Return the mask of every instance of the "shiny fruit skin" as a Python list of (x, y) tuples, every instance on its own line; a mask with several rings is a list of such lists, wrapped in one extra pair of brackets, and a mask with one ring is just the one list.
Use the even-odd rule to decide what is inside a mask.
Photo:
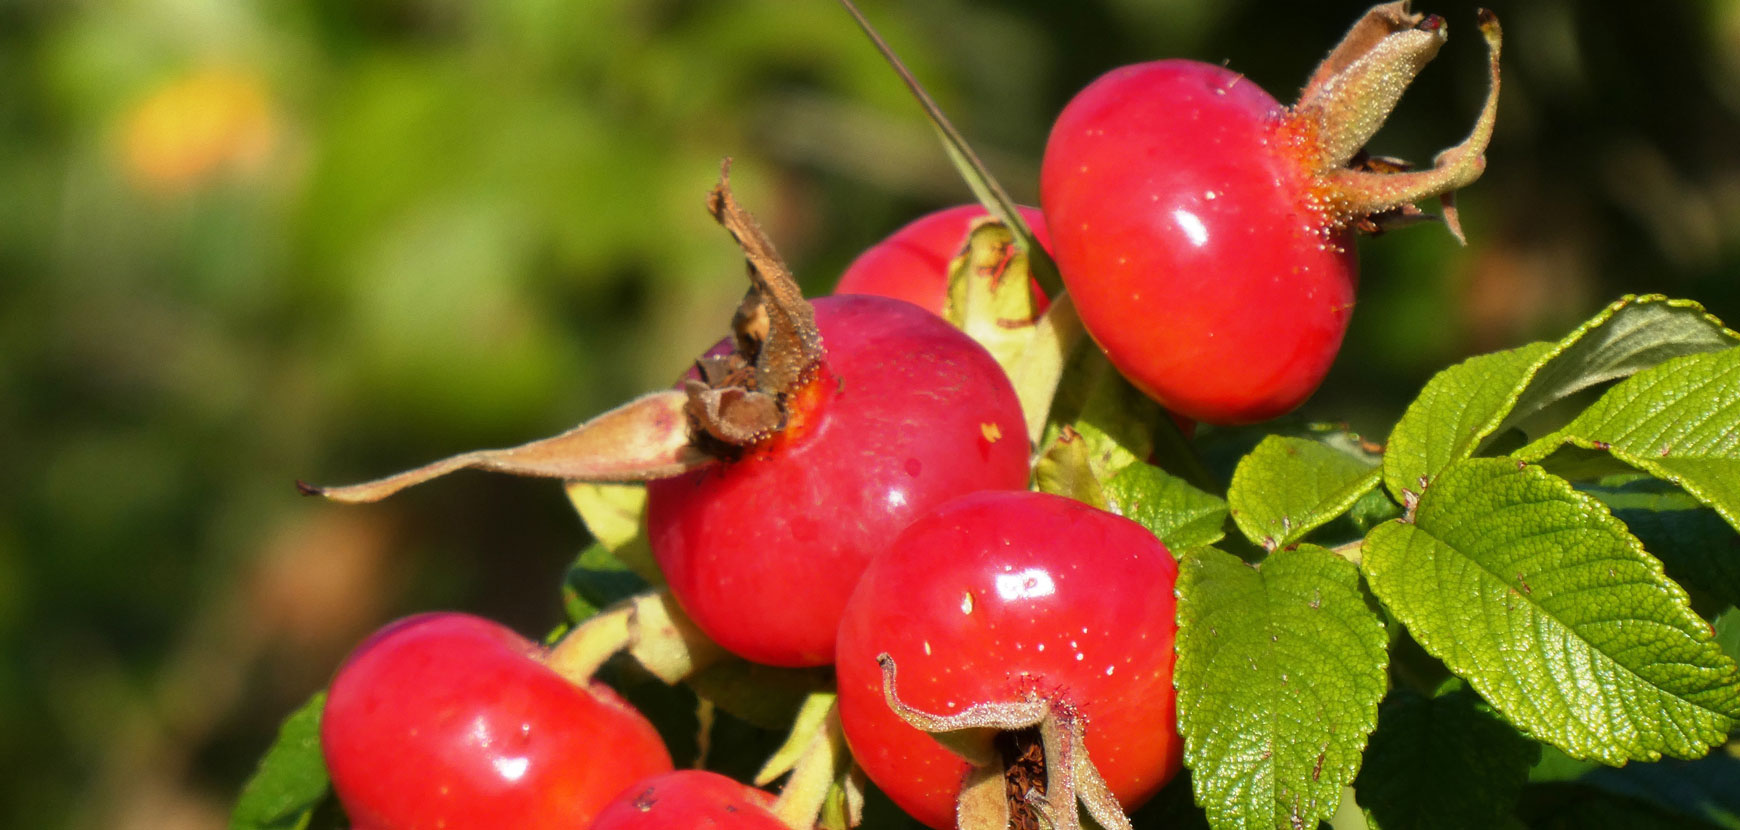
[(770, 812), (775, 799), (772, 794), (748, 786), (720, 774), (702, 770), (680, 770), (654, 777), (631, 786), (598, 814), (590, 830), (790, 830)]
[(1181, 766), (1181, 743), (1176, 732), (1172, 683), (1176, 563), (1165, 547), (1140, 524), (1059, 496), (1026, 492), (972, 494), (952, 501), (910, 525), (866, 570), (841, 622), (837, 667), (841, 721), (854, 756), (869, 777), (903, 809), (932, 828), (953, 827), (953, 804), (968, 764), (895, 716), (885, 703), (877, 656), (886, 652), (896, 661), (899, 697), (909, 707), (944, 716), (978, 703), (1019, 701), (1028, 690), (1074, 707), (1087, 721), (1087, 752), (1126, 809), (1152, 796)]
[(679, 603), (703, 631), (727, 649), (752, 661), (783, 666), (814, 666), (832, 663), (839, 616), (865, 564), (907, 523), (943, 500), (978, 490), (1024, 488), (1028, 479), (1028, 442), (1019, 402), (1004, 372), (981, 346), (940, 318), (904, 302), (873, 296), (836, 296), (813, 302), (827, 354), (816, 383), (792, 397), (797, 402), (784, 432), (748, 449), (741, 458), (648, 484), (648, 524), (651, 549)]
[[(943, 209), (920, 217), (863, 252), (848, 266), (834, 289), (834, 294), (870, 294), (905, 300), (939, 315), (945, 312), (950, 262), (961, 250), (975, 221), (990, 214), (977, 203)], [(1051, 245), (1043, 214), (1035, 208), (1020, 205), (1017, 209), (1041, 245), (1049, 249)], [(1042, 312), (1049, 303), (1035, 282), (1033, 288), (1037, 309)]]
[(605, 685), (594, 682), (589, 689), (572, 684), (538, 661), (543, 649), (499, 624), (462, 613), (433, 613), (406, 618), (379, 631), (352, 653), (331, 684), (321, 723), (321, 744), (334, 788), (355, 826), (367, 830), (456, 830), (512, 827), (527, 830), (586, 827), (600, 808), (633, 783), (673, 768), (668, 752), (651, 724)]
[(1285, 108), (1254, 83), (1225, 68), (1182, 59), (1123, 66), (1092, 82), (1067, 105), (1052, 128), (1042, 167), (1042, 203), (1053, 239), (1053, 255), (1087, 330), (1131, 383), (1176, 413), (1211, 424), (1242, 424), (1270, 419), (1294, 409), (1317, 388), (1336, 355), (1352, 312), (1358, 270), (1350, 232), (1331, 228), (1313, 201), (1313, 184), (1293, 146), (1273, 133)]

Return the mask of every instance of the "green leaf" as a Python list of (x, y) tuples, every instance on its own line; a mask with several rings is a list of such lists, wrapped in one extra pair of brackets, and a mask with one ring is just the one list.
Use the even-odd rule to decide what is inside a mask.
[(1648, 764), (1631, 764), (1619, 769), (1599, 768), (1582, 777), (1581, 782), (1615, 794), (1637, 798), (1690, 818), (1700, 819), (1719, 827), (1740, 828), (1740, 759), (1718, 751), (1695, 761), (1666, 760)]
[(1365, 740), (1377, 723), (1377, 705), (1387, 685), (1384, 625), (1361, 591), (1355, 566), (1323, 548), (1307, 545), (1273, 554), (1258, 568), (1213, 548), (1192, 548), (1183, 554), (1179, 578), (1178, 717), (1197, 796), (1215, 828), (1288, 828), (1313, 825), (1334, 814), (1344, 787), (1357, 773)]
[(1540, 413), (1550, 405), (1584, 389), (1638, 372), (1679, 356), (1724, 349), (1740, 343), (1740, 338), (1694, 303), (1651, 296), (1621, 298), (1556, 344), (1537, 343), (1504, 352), (1474, 358), (1437, 374), (1406, 413), (1392, 435), (1385, 461), (1385, 485), (1397, 500), (1404, 500), (1403, 491), (1418, 493), (1423, 478), (1428, 480), (1450, 462), (1471, 456), (1492, 438)]
[(1449, 463), (1472, 456), (1505, 417), (1532, 369), (1551, 353), (1551, 344), (1535, 343), (1515, 349), (1474, 357), (1438, 373), (1408, 408), (1396, 426), (1388, 442), (1383, 465), (1385, 485), (1396, 500), (1406, 503)]
[(278, 737), (244, 787), (231, 818), (230, 830), (296, 830), (306, 827), (314, 811), (327, 796), (329, 781), (320, 748), (319, 726), (326, 693), (319, 692), (289, 716), (281, 726)]
[(600, 610), (626, 598), (647, 591), (650, 587), (646, 581), (631, 570), (602, 544), (595, 542), (584, 550), (567, 569), (562, 588), (563, 605), (569, 621), (576, 624), (590, 618)]
[(1362, 536), (1379, 523), (1402, 516), (1403, 510), (1381, 489), (1373, 489), (1356, 501), (1349, 510), (1347, 515), (1352, 527)]
[(1645, 554), (1634, 537), (1597, 501), (1538, 468), (1506, 459), (1469, 459), (1447, 467), (1421, 497), (1413, 523), (1391, 522), (1374, 528), (1365, 542), (1362, 564), (1372, 590), (1425, 649), (1466, 680), (1515, 726), (1576, 756), (1616, 764), (1629, 760), (1698, 756), (1722, 741), (1740, 718), (1740, 669), (1713, 643), (1709, 626), (1692, 612), (1683, 589), (1665, 577), (1660, 562)]
[(647, 544), (644, 530), (646, 499), (646, 487), (642, 484), (605, 484), (582, 482), (568, 482), (565, 488), (570, 501), (593, 537), (626, 566), (650, 585), (664, 585), (664, 580)]
[(1110, 510), (1145, 526), (1171, 550), (1179, 551), (1185, 548), (1213, 544), (1224, 537), (1223, 528), (1227, 514), (1227, 504), (1217, 497), (1202, 491), (1154, 466), (1138, 463), (1127, 467), (1104, 484), (1103, 493)]
[(1312, 440), (1275, 435), (1265, 439), (1236, 467), (1228, 494), (1232, 517), (1247, 538), (1271, 551), (1301, 540), (1305, 534), (1344, 512), (1379, 483), (1379, 469), (1363, 459)]
[(1542, 460), (1563, 444), (1607, 452), (1632, 467), (1678, 485), (1720, 514), (1732, 526), (1740, 530), (1740, 347), (1681, 357), (1622, 381), (1562, 429), (1519, 450), (1515, 455), (1528, 460)]
[(1740, 536), (1717, 514), (1681, 490), (1657, 479), (1641, 478), (1633, 481), (1582, 488), (1605, 504), (1642, 542), (1644, 549), (1662, 561), (1669, 576), (1682, 585), (1700, 591), (1724, 605), (1740, 605)]
[(1385, 702), (1355, 785), (1360, 803), (1375, 827), (1429, 830), (1495, 827), (1508, 818), (1540, 754), (1540, 745), (1520, 735), (1472, 693), (1462, 688), (1434, 698), (1400, 689)]
[(1716, 641), (1730, 658), (1740, 662), (1740, 608), (1730, 608), (1717, 619), (1714, 625)]
[(1556, 402), (1586, 388), (1622, 378), (1680, 356), (1720, 350), (1740, 345), (1740, 337), (1693, 301), (1668, 299), (1660, 295), (1627, 296), (1614, 303), (1559, 342), (1549, 360), (1535, 371), (1500, 430), (1522, 422)]

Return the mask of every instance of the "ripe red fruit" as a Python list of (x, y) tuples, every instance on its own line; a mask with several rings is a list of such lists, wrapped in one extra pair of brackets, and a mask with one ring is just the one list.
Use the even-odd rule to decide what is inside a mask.
[(668, 752), (651, 724), (605, 685), (576, 686), (539, 662), (544, 649), (491, 621), (463, 614), (437, 613), (410, 617), (382, 629), (354, 650), (331, 684), (321, 723), (322, 750), (335, 789), (354, 825), (361, 830), (406, 830), (410, 828), (585, 828), (601, 807), (634, 782), (673, 768)]
[(914, 709), (947, 716), (979, 703), (1020, 701), (1027, 692), (1074, 709), (1086, 723), (1086, 749), (1118, 801), (1128, 809), (1153, 795), (1180, 768), (1181, 746), (1176, 731), (1172, 682), (1176, 564), (1166, 548), (1141, 525), (1063, 497), (1025, 491), (962, 496), (914, 522), (867, 568), (840, 624), (837, 666), (841, 722), (855, 758), (868, 776), (902, 808), (932, 828), (953, 827), (954, 802), (969, 764), (899, 718), (885, 702), (877, 655), (887, 653), (899, 668), (899, 699)]
[[(1405, 163), (1367, 157), (1362, 150), (1413, 76), (1445, 40), (1443, 19), (1405, 13), (1405, 4), (1393, 3), (1373, 9), (1320, 68), (1294, 108), (1284, 107), (1250, 80), (1224, 67), (1179, 59), (1124, 66), (1097, 79), (1068, 103), (1051, 130), (1042, 167), (1042, 204), (1053, 239), (1052, 253), (1086, 328), (1130, 381), (1175, 413), (1218, 425), (1271, 419), (1296, 407), (1317, 388), (1337, 353), (1352, 312), (1357, 275), (1352, 233), (1421, 219), (1414, 200), (1451, 192), (1479, 177), (1497, 103), (1497, 23), (1482, 19), (1492, 56), (1492, 93), (1470, 139), (1442, 154), (1433, 170), (1400, 172)], [(1445, 218), (1458, 230), (1448, 203)]]
[[(990, 214), (979, 204), (968, 204), (936, 211), (911, 222), (860, 254), (845, 270), (834, 290), (833, 294), (870, 294), (905, 300), (940, 315), (945, 312), (950, 262), (960, 251), (974, 223)], [(1040, 244), (1049, 250), (1051, 244), (1043, 216), (1037, 208), (1019, 206), (1018, 210)], [(1035, 282), (1033, 288), (1037, 311), (1043, 311), (1048, 303), (1042, 291)]]
[(772, 794), (745, 785), (722, 775), (702, 770), (682, 770), (657, 776), (632, 786), (601, 811), (590, 830), (790, 830), (769, 811), (775, 801)]
[(977, 490), (1022, 488), (1027, 484), (1029, 445), (1020, 406), (1006, 375), (982, 347), (940, 318), (903, 302), (872, 296), (838, 296), (815, 300), (815, 316), (827, 353), (814, 378), (787, 399), (791, 409), (783, 430), (744, 451), (742, 457), (648, 484), (649, 545), (678, 601), (703, 631), (726, 648), (753, 661), (784, 666), (824, 665), (833, 661), (835, 633), (843, 607), (865, 565), (907, 522), (948, 498)]

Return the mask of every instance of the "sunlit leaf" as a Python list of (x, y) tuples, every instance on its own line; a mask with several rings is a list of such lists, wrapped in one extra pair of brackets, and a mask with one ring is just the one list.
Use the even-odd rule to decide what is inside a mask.
[(325, 701), (325, 692), (315, 695), (285, 720), (276, 739), (245, 786), (231, 817), (231, 830), (297, 830), (306, 827), (314, 811), (327, 796), (329, 781), (320, 748), (319, 725)]
[(1359, 457), (1308, 439), (1270, 435), (1242, 460), (1235, 470), (1227, 497), (1233, 519), (1248, 539), (1271, 550), (1297, 542), (1311, 530), (1340, 515), (1378, 484), (1379, 468)]
[(1374, 528), (1365, 542), (1362, 564), (1372, 590), (1424, 648), (1463, 678), (1514, 725), (1574, 756), (1612, 764), (1670, 756), (1697, 757), (1725, 739), (1740, 717), (1740, 668), (1714, 644), (1709, 625), (1692, 613), (1685, 593), (1664, 575), (1660, 562), (1644, 553), (1634, 536), (1597, 501), (1538, 468), (1506, 459), (1469, 459), (1447, 467), (1424, 493), (1411, 523), (1395, 521)]
[(1529, 460), (1542, 460), (1563, 444), (1607, 452), (1626, 464), (1677, 485), (1712, 508), (1734, 527), (1740, 530), (1740, 348), (1679, 357), (1618, 384), (1566, 426), (1518, 451), (1517, 456)]
[(1177, 681), (1180, 730), (1197, 797), (1215, 829), (1309, 827), (1333, 814), (1344, 790), (1359, 768), (1366, 737), (1377, 724), (1377, 705), (1387, 688), (1385, 626), (1360, 589), (1357, 568), (1321, 547), (1307, 545), (1273, 554), (1258, 568), (1212, 548), (1190, 548), (1181, 558)]

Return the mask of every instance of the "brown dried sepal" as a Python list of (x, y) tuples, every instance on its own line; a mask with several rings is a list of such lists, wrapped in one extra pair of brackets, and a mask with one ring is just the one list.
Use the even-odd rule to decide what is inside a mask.
[(672, 476), (715, 462), (716, 458), (701, 451), (691, 440), (686, 396), (675, 391), (650, 394), (603, 414), (564, 433), (511, 448), (468, 452), (383, 478), (354, 485), (323, 487), (297, 482), (300, 491), (344, 503), (365, 503), (377, 501), (404, 489), (462, 469), (478, 469), (524, 476), (600, 482), (632, 482)]
[(1477, 18), (1489, 52), (1489, 92), (1473, 129), (1465, 141), (1439, 154), (1430, 168), (1414, 171), (1404, 162), (1366, 157), (1363, 148), (1384, 122), (1418, 72), (1435, 57), (1448, 35), (1444, 18), (1411, 12), (1406, 1), (1381, 4), (1368, 11), (1315, 71), (1297, 101), (1282, 120), (1278, 131), (1314, 180), (1312, 199), (1330, 229), (1354, 228), (1373, 233), (1432, 218), (1414, 204), (1425, 198), (1442, 197), (1444, 222), (1459, 241), (1465, 241), (1450, 194), (1478, 179), (1485, 167), (1484, 153), (1492, 135), (1500, 86), (1499, 65), (1502, 37), (1496, 16), (1482, 8)]
[(728, 187), (729, 158), (707, 202), (710, 213), (732, 234), (743, 250), (752, 286), (733, 317), (732, 330), (736, 350), (729, 355), (704, 357), (696, 363), (702, 380), (685, 382), (683, 389), (650, 394), (599, 416), (564, 433), (511, 448), (468, 452), (377, 480), (348, 486), (324, 487), (297, 482), (301, 492), (347, 503), (375, 502), (408, 487), (463, 469), (480, 469), (516, 475), (593, 482), (636, 482), (675, 476), (735, 455), (736, 450), (767, 438), (786, 424), (786, 398), (815, 376), (824, 352), (812, 309), (770, 241), (753, 218), (736, 203)]
[(878, 659), (883, 675), (884, 700), (904, 722), (931, 735), (938, 743), (973, 766), (957, 799), (956, 824), (959, 830), (1025, 830), (1029, 827), (1081, 830), (1078, 804), (1105, 830), (1133, 830), (1131, 823), (1087, 755), (1083, 720), (1070, 704), (1029, 693), (1022, 700), (974, 704), (953, 715), (935, 715), (906, 705), (897, 694), (897, 669), (892, 657), (883, 653)]

